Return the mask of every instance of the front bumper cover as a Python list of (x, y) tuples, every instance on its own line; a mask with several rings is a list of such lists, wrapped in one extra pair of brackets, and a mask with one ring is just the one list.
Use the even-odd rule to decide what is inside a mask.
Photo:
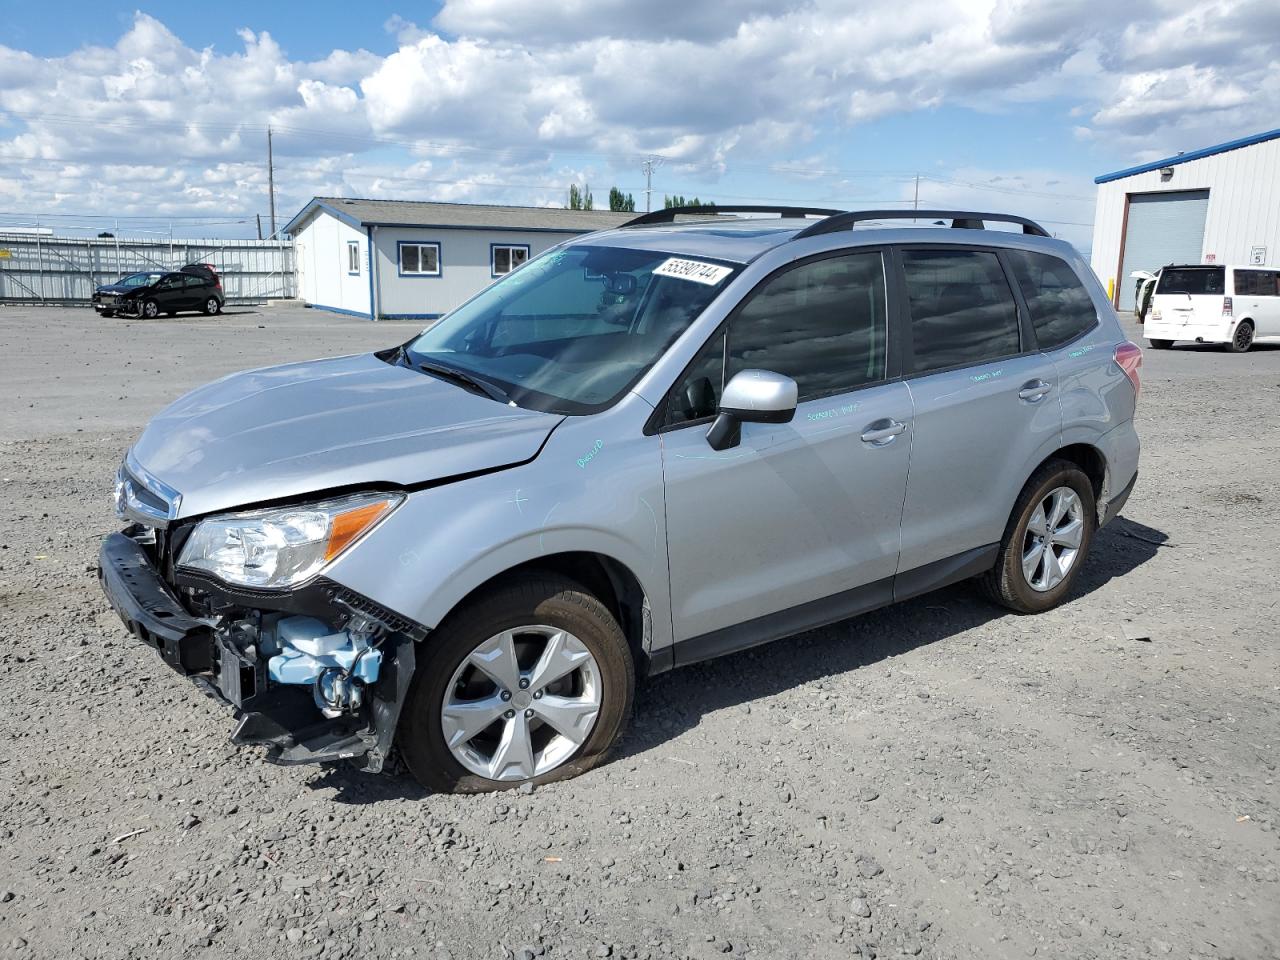
[[(294, 764), (362, 758), (363, 769), (379, 772), (390, 749), (396, 725), (415, 666), (414, 637), (407, 633), (390, 633), (385, 640), (382, 672), (359, 716), (325, 719), (319, 715), (308, 689), (268, 683), (263, 663), (247, 660), (219, 630), (218, 619), (192, 616), (163, 579), (140, 543), (123, 532), (106, 536), (100, 549), (98, 573), (102, 590), (126, 627), (139, 641), (156, 650), (170, 667), (195, 681), (204, 692), (232, 707), (239, 722), (231, 740), (237, 745), (266, 745), (268, 762)], [(296, 612), (332, 613), (333, 592), (327, 589), (318, 593), (326, 598), (325, 611), (298, 609), (298, 596), (286, 597), (281, 606)], [(352, 594), (350, 608), (360, 609), (359, 600), (376, 612), (382, 609), (366, 599)]]

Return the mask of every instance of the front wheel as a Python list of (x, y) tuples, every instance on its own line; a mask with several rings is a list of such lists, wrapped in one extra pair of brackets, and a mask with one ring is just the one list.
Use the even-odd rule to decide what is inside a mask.
[(1251, 348), (1254, 338), (1254, 327), (1250, 321), (1245, 320), (1238, 325), (1227, 347), (1228, 351), (1234, 353), (1245, 353)]
[(154, 319), (160, 314), (160, 309), (157, 302), (153, 300), (147, 300), (142, 307), (142, 315), (148, 319)]
[(574, 581), (552, 574), (529, 574), (486, 591), (452, 614), (425, 642), (399, 725), (400, 748), (411, 773), (426, 787), (435, 791), (470, 793), (508, 789), (529, 782), (537, 784), (579, 775), (602, 762), (629, 719), (634, 692), (634, 664), (621, 628), (605, 606)]
[(1173, 345), (1174, 341), (1166, 339), (1148, 339), (1148, 343), (1151, 348), (1157, 350), (1161, 350), (1170, 349)]
[(1040, 467), (1028, 482), (1018, 500), (1001, 543), (996, 566), (982, 577), (982, 585), (991, 599), (1020, 613), (1039, 613), (1059, 605), (1071, 590), (1087, 555), (1096, 526), (1096, 504), (1091, 481), (1077, 465), (1064, 460), (1053, 460)]

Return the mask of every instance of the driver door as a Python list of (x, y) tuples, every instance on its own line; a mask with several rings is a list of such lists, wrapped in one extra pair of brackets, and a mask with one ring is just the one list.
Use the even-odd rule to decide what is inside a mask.
[[(661, 433), (676, 662), (688, 662), (787, 635), (889, 602), (899, 554), (902, 509), (911, 443), (912, 401), (906, 385), (889, 379), (885, 269), (881, 251), (828, 254), (792, 265), (766, 279), (744, 301), (673, 388)], [(794, 419), (788, 424), (743, 423), (740, 444), (718, 452), (705, 439), (725, 382), (741, 369), (766, 369), (796, 379), (800, 398)]]

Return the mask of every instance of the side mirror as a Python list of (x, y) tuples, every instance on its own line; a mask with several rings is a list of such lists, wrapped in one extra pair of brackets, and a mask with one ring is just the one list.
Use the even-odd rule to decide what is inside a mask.
[(791, 378), (766, 370), (743, 370), (733, 376), (724, 389), (719, 408), (719, 414), (706, 435), (706, 439), (714, 450), (723, 450), (736, 446), (740, 441), (742, 422), (789, 423), (795, 415), (798, 399), (797, 383)]

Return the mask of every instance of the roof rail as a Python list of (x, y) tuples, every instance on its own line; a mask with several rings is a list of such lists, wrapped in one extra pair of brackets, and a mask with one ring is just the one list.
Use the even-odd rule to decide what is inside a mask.
[(1043, 227), (1034, 221), (1014, 215), (946, 210), (867, 210), (841, 213), (827, 217), (797, 233), (793, 239), (815, 236), (852, 228), (861, 222), (883, 220), (924, 219), (952, 219), (952, 228), (965, 229), (984, 229), (984, 221), (992, 221), (1021, 224), (1023, 234), (1046, 237), (1050, 236)]
[(766, 205), (699, 205), (666, 208), (643, 214), (621, 225), (622, 228), (673, 222), (677, 216), (688, 215), (716, 215), (726, 213), (774, 213), (784, 216), (818, 216), (827, 218), (844, 213), (835, 209)]

